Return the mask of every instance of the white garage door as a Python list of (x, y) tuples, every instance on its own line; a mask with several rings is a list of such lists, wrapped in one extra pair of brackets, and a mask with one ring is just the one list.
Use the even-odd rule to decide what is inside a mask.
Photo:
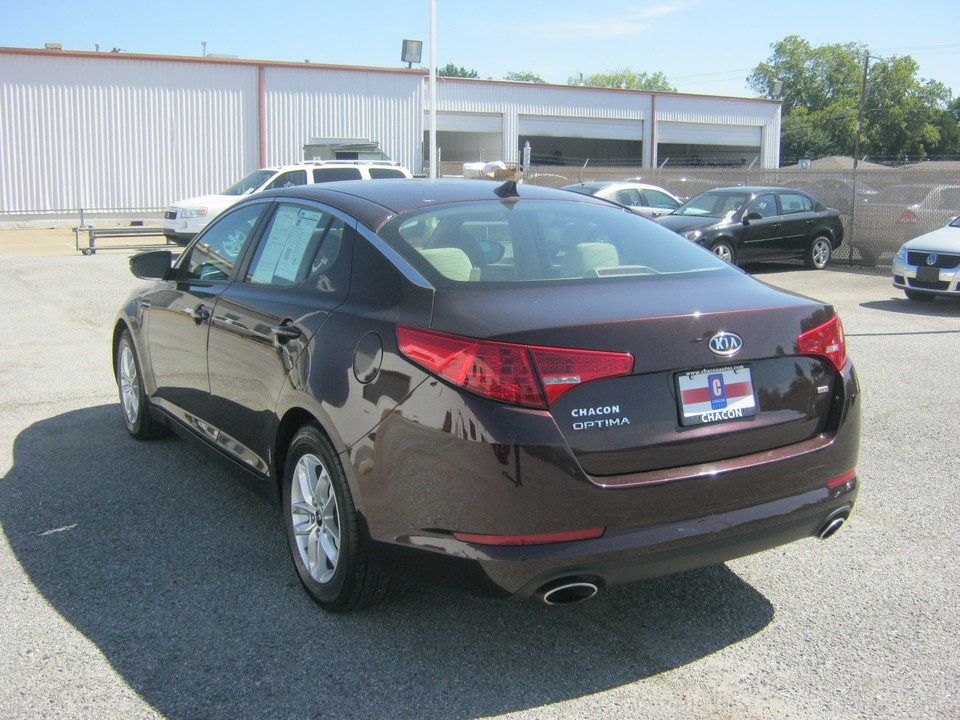
[(576, 118), (549, 116), (520, 115), (518, 119), (519, 134), (525, 136), (567, 137), (626, 140), (643, 140), (643, 120), (633, 120), (584, 118)]
[(438, 131), (484, 133), (502, 133), (503, 119), (502, 114), (486, 113), (467, 113), (437, 112), (437, 127)]
[(760, 147), (762, 142), (762, 128), (758, 126), (746, 126), (717, 124), (669, 122), (660, 121), (657, 125), (657, 143), (693, 144), (700, 145), (729, 145), (745, 147)]

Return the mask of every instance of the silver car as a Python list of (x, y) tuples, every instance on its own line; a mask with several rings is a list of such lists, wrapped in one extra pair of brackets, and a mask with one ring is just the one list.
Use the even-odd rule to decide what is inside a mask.
[(623, 181), (595, 181), (564, 186), (563, 189), (594, 196), (616, 202), (649, 217), (656, 217), (673, 212), (681, 203), (680, 199), (662, 187), (643, 183)]
[(960, 217), (952, 217), (946, 226), (906, 241), (894, 257), (892, 267), (894, 287), (902, 289), (909, 300), (929, 301), (938, 295), (960, 297)]

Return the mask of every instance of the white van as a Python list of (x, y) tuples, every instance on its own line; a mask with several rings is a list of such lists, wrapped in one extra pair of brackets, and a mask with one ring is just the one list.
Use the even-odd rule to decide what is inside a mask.
[(195, 197), (183, 200), (164, 209), (162, 224), (163, 233), (168, 240), (185, 245), (216, 216), (248, 194), (264, 190), (317, 183), (346, 180), (366, 180), (390, 178), (409, 178), (413, 176), (408, 169), (392, 161), (339, 160), (335, 161), (309, 161), (299, 164), (257, 169), (219, 194)]

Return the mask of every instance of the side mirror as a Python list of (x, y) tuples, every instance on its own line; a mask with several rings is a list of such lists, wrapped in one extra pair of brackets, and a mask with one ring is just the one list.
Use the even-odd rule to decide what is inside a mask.
[(140, 253), (130, 258), (129, 265), (131, 273), (138, 278), (148, 280), (160, 280), (165, 279), (172, 265), (173, 253), (168, 250), (159, 250)]
[(754, 211), (747, 213), (744, 217), (744, 221), (745, 223), (750, 221), (763, 219), (763, 215), (761, 213)]

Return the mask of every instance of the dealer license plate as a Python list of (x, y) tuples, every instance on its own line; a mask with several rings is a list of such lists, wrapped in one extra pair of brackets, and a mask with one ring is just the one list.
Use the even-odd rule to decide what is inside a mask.
[(759, 410), (756, 400), (750, 368), (744, 365), (733, 366), (680, 373), (676, 376), (681, 426), (691, 426), (738, 419), (758, 414)]

